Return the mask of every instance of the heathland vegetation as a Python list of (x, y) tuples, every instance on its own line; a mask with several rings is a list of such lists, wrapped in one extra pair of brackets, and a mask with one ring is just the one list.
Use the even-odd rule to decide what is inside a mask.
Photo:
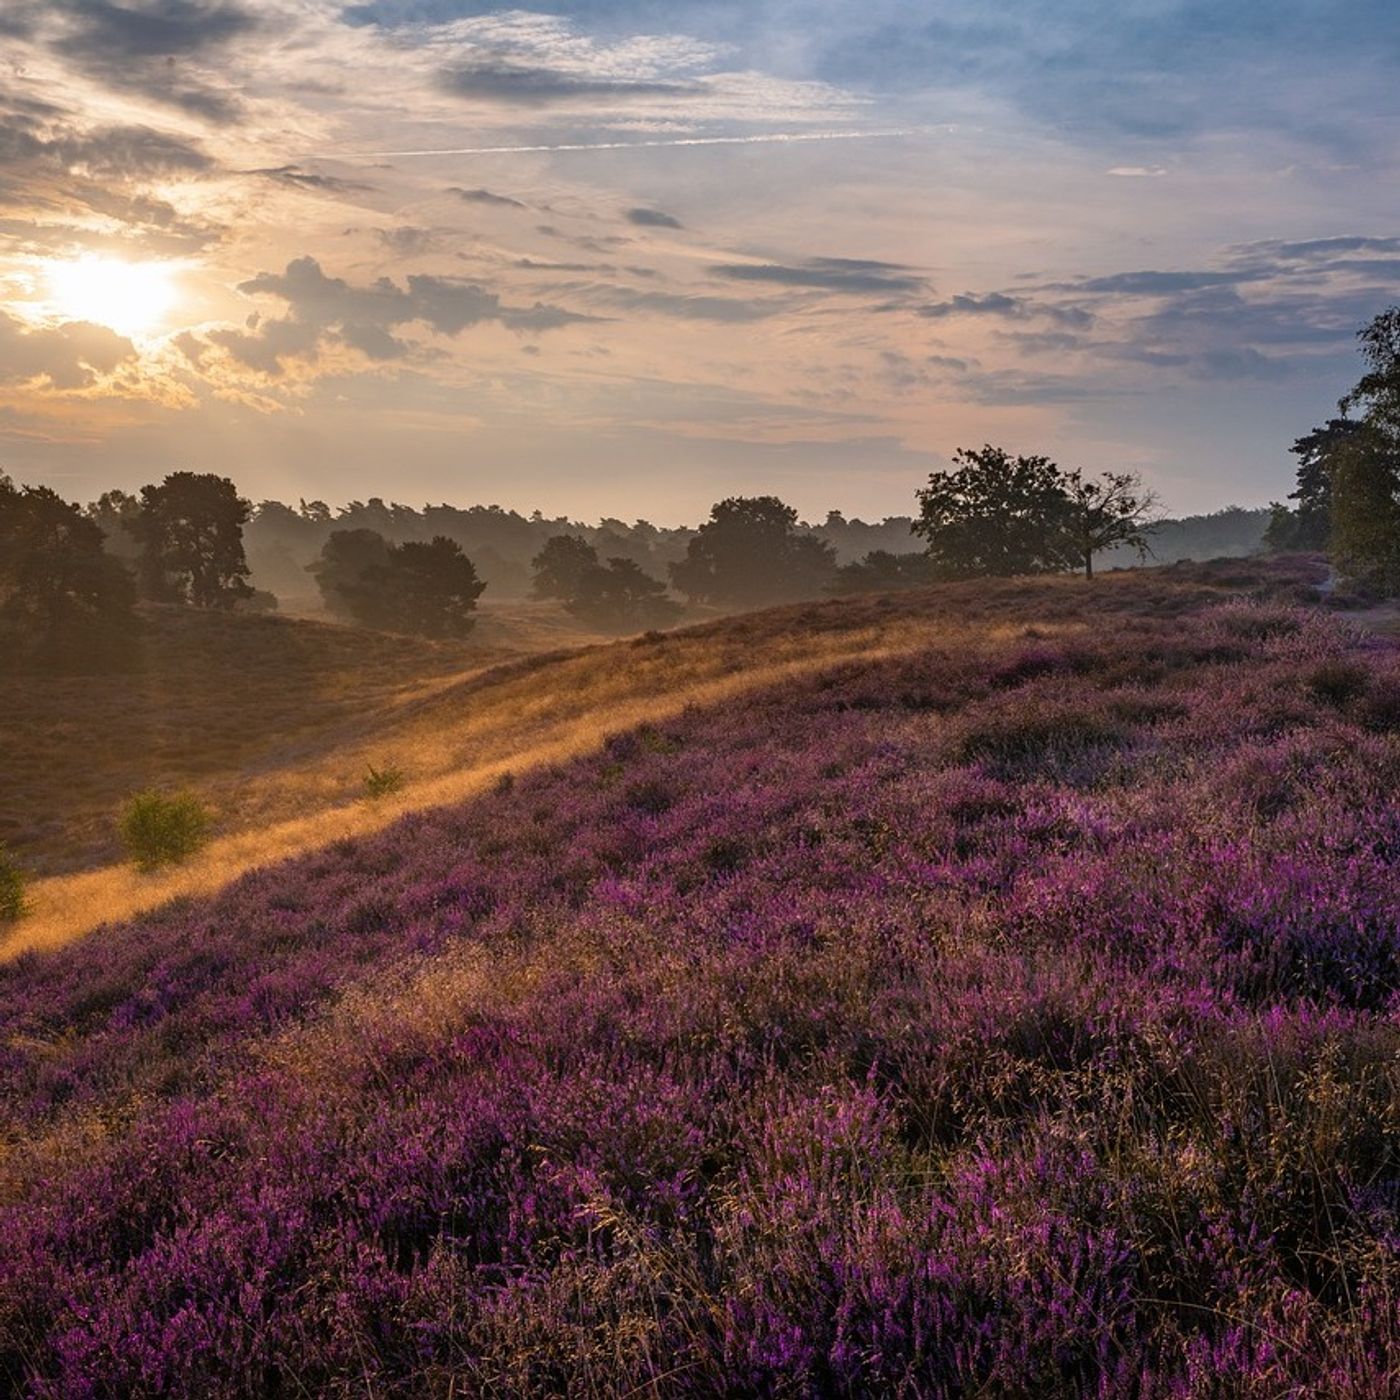
[[(727, 498), (694, 532), (530, 519), (491, 509), (250, 505), (230, 480), (187, 472), (82, 509), (41, 488), (0, 484), (0, 921), (0, 1377), (14, 1392), (58, 1396), (472, 1395), (1374, 1397), (1400, 1393), (1400, 646), (1350, 621), (1356, 603), (1400, 588), (1400, 309), (1362, 331), (1366, 374), (1332, 420), (1297, 442), (1297, 487), (1252, 559), (1095, 573), (1095, 561), (1150, 555), (1173, 527), (1131, 472), (1093, 477), (990, 445), (958, 453), (895, 533), (837, 516), (814, 528), (774, 496)], [(594, 643), (522, 657), (481, 641), (479, 600), (508, 576)], [(264, 519), (300, 541), (285, 561), (343, 625), (272, 614), (250, 540)]]

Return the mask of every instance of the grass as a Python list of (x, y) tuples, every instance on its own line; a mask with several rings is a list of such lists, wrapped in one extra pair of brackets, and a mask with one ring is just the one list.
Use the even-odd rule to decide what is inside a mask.
[[(641, 646), (542, 661), (467, 684), (480, 706), (507, 692), (536, 737), (563, 676), (615, 698), (619, 655), (678, 652), (670, 714), (627, 712), (565, 762), (499, 767), (468, 801), (427, 808), (66, 947), (0, 965), (0, 1376), (29, 1393), (492, 1395), (1322, 1396), (1360, 1400), (1400, 1391), (1400, 1036), (1393, 1009), (1400, 968), (1400, 748), (1365, 706), (1400, 681), (1400, 651), (1306, 610), (1228, 601), (1209, 582), (1164, 578), (1071, 593), (1054, 584), (937, 591), (887, 610), (879, 599), (737, 619)], [(1353, 671), (1344, 699), (1315, 678)]]

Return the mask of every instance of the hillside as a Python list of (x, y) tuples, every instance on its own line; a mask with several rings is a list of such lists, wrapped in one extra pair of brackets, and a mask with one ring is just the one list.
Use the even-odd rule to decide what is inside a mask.
[[(1400, 1384), (1400, 1127), (1394, 990), (1400, 977), (1400, 650), (1305, 607), (1221, 596), (1222, 575), (1176, 571), (1070, 590), (1070, 580), (831, 604), (714, 624), (665, 642), (544, 661), (425, 696), (416, 714), (435, 725), (502, 687), (518, 710), (572, 680), (595, 700), (627, 668), (643, 695), (666, 673), (728, 677), (732, 689), (625, 730), (569, 762), (533, 767), (475, 797), (250, 874), (224, 891), (0, 967), (0, 1374), (35, 1394), (713, 1395), (1382, 1396)], [(1314, 574), (1281, 567), (1232, 586), (1301, 598)]]
[[(0, 763), (17, 777), (0, 792), (0, 837), (37, 868), (32, 916), (0, 939), (0, 954), (60, 943), (105, 921), (130, 916), (177, 896), (210, 893), (249, 868), (382, 827), (403, 813), (473, 795), (510, 771), (583, 753), (613, 729), (669, 718), (691, 703), (709, 703), (840, 660), (885, 657), (934, 643), (978, 648), (1005, 626), (1082, 631), (1102, 614), (1171, 611), (1229, 589), (1266, 584), (1277, 565), (1200, 567), (1104, 577), (1093, 595), (1095, 614), (1085, 613), (1086, 593), (1075, 579), (952, 585), (894, 597), (844, 599), (724, 619), (653, 638), (580, 647), (549, 609), (527, 604), (489, 615), (468, 644), (437, 644), (295, 619), (151, 611), (137, 669), (129, 676), (0, 681), (0, 697), (16, 720), (0, 732)], [(161, 873), (143, 874), (121, 860), (114, 832), (121, 803), (131, 792), (149, 786), (190, 787), (215, 814), (215, 841), (193, 862)], [(363, 801), (363, 777), (370, 764), (401, 769), (404, 790), (372, 804)], [(575, 645), (540, 652), (563, 635)]]

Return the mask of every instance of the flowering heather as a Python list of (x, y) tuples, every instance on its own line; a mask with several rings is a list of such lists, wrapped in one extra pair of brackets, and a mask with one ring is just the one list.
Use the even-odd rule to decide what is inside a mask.
[(1400, 1391), (1400, 654), (1301, 608), (1200, 596), (1035, 636), (1010, 611), (979, 645), (845, 665), (614, 739), (593, 757), (520, 777), (493, 794), (246, 877), (223, 893), (0, 968), (0, 1369), (15, 1392), (40, 1396), (577, 1395), (1384, 1397)]

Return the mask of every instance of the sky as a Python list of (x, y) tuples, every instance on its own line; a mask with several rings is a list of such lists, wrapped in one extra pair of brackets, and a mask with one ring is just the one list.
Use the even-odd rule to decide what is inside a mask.
[(1328, 416), (1359, 371), (1354, 332), (1400, 296), (1400, 7), (1387, 0), (537, 0), (527, 8), (448, 0), (6, 0), (0, 6), (0, 470), (82, 501), (184, 469), (230, 474), (250, 498), (495, 503), (548, 514), (694, 523), (724, 494), (775, 492), (808, 517), (910, 513), (915, 490), (960, 447), (993, 443), (1087, 470), (1138, 470), (1175, 514), (1264, 503), (1290, 490), (1289, 443)]

